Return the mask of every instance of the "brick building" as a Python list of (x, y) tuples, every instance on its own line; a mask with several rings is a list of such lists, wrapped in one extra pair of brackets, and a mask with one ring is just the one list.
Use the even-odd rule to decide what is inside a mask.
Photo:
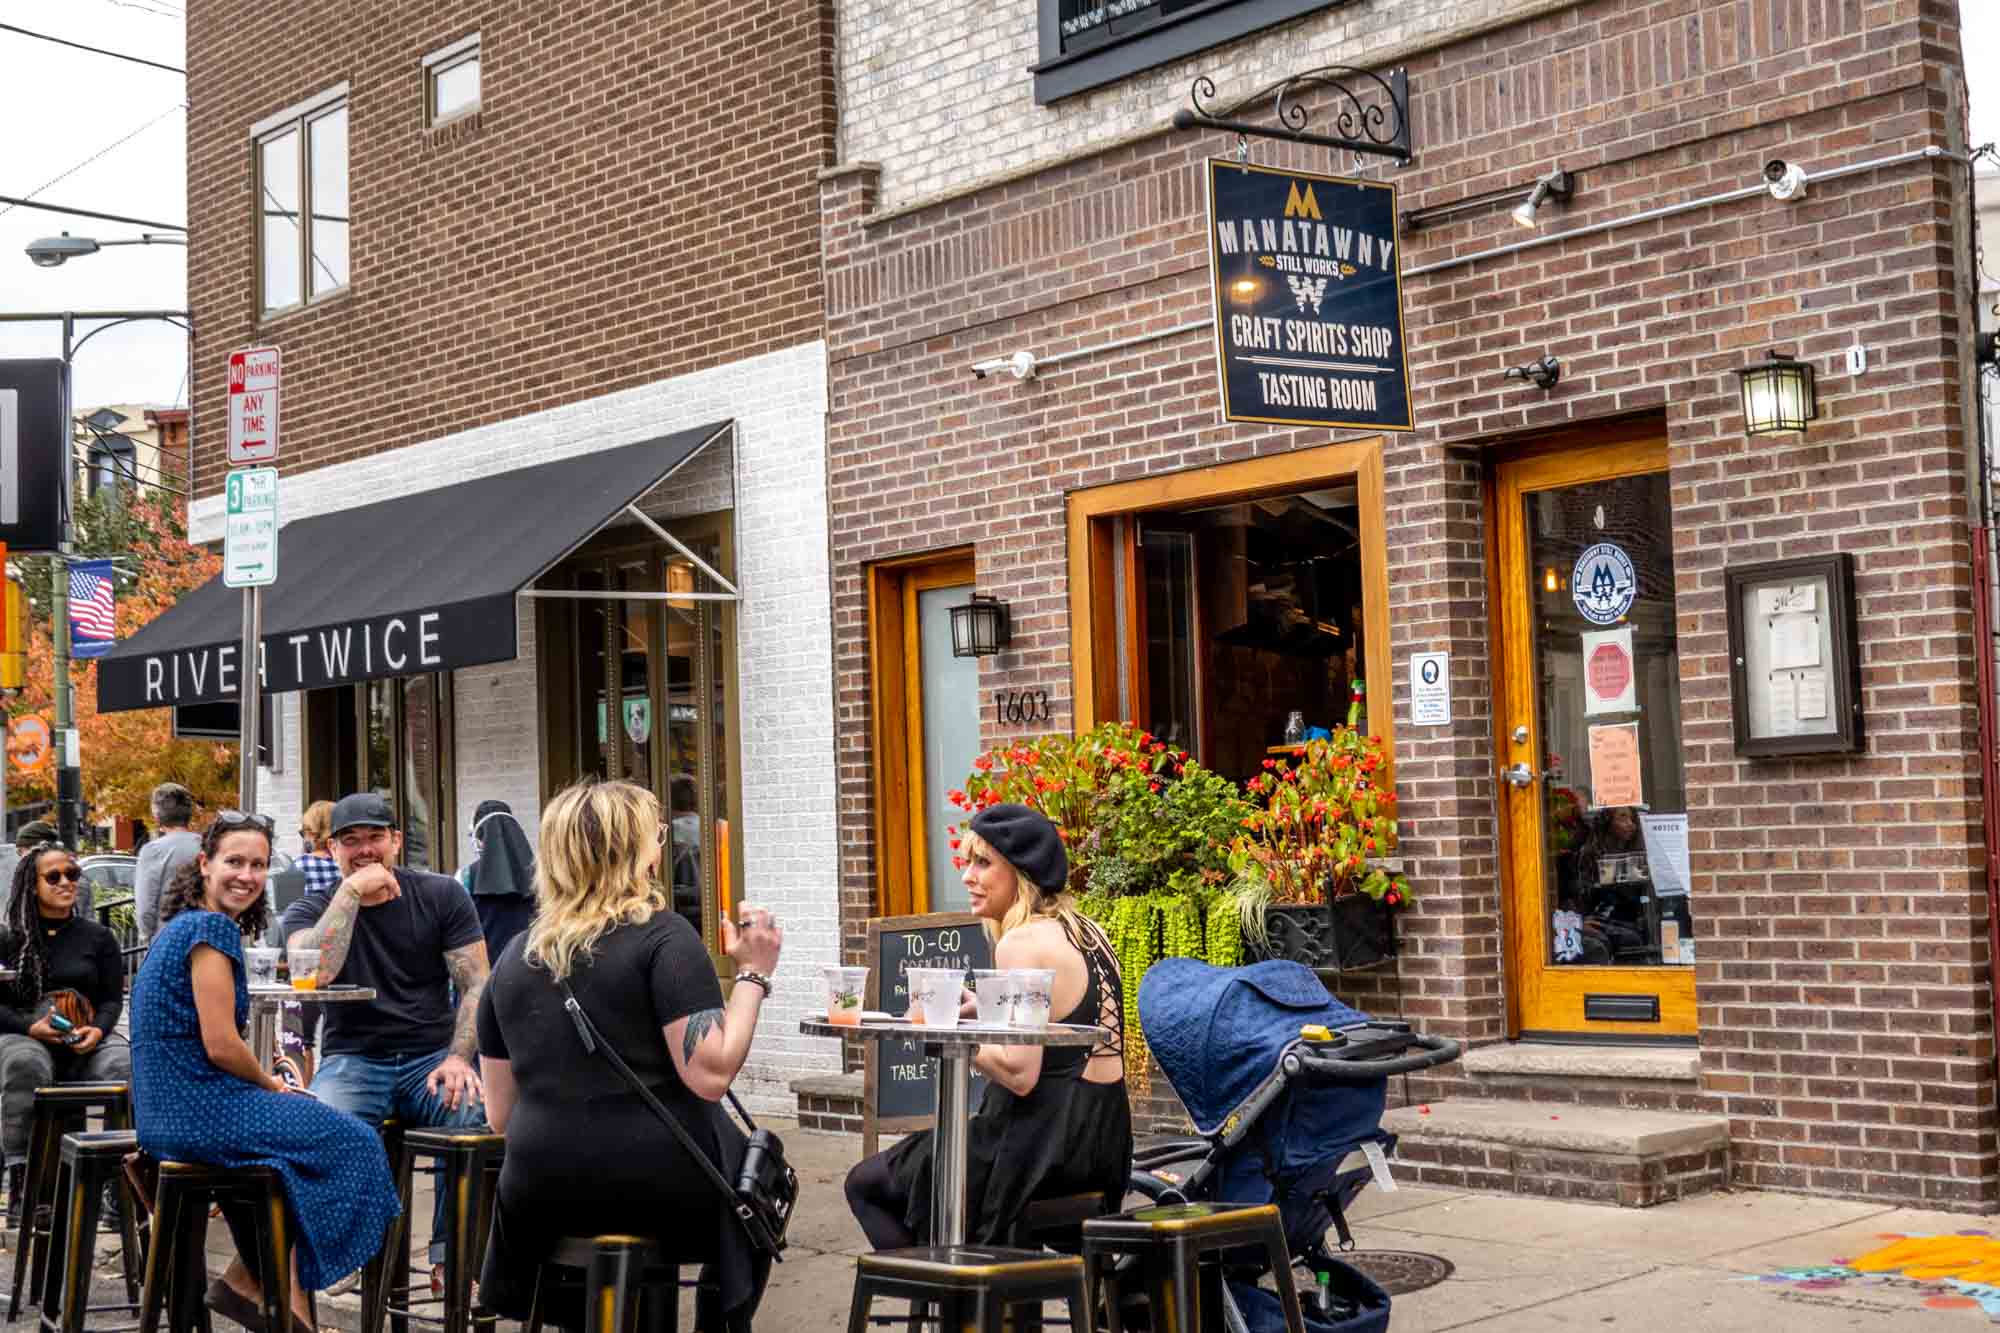
[[(221, 537), (229, 353), (269, 345), (283, 353), (279, 580), (265, 595), (264, 666), (280, 737), (259, 791), (289, 845), (303, 804), (362, 787), (391, 792), (404, 815), (409, 862), (449, 872), (467, 860), (475, 805), (505, 798), (533, 837), (542, 801), (578, 776), (625, 776), (650, 786), (671, 809), (674, 899), (717, 951), (716, 914), (748, 884), (793, 927), (787, 970), (833, 960), (831, 715), (824, 492), (825, 359), (816, 172), (832, 159), (831, 16), (816, 0), (499, 8), (465, 3), (199, 5), (188, 17), (190, 300), (196, 330), (193, 536)], [(234, 687), (237, 595), (203, 588), (104, 664), (106, 707), (224, 698)], [(743, 1087), (756, 1100), (788, 1099), (781, 1078), (836, 1058), (795, 1032), (804, 986), (774, 1000)]]
[[(1395, 965), (1343, 978), (1343, 998), (1475, 1045), (1473, 1056), (1414, 1089), (1431, 1113), (1400, 1112), (1404, 1157), (1421, 1179), (1637, 1203), (1730, 1183), (1992, 1211), (2000, 1202), (1970, 536), (1976, 513), (1968, 186), (1955, 5), (1736, 0), (1243, 1), (1208, 7), (850, 0), (838, 7), (839, 163), (823, 179), (841, 913), (851, 951), (867, 916), (950, 905), (935, 846), (901, 854), (978, 748), (1009, 736), (1131, 716), (1236, 777), (1279, 740), (1290, 709), (1330, 722), (1350, 673), (1366, 679), (1370, 728), (1392, 739), (1405, 866), (1419, 892)], [(1250, 163), (1396, 184), (1413, 432), (1226, 425), (1218, 412), (1205, 160), (1234, 153), (1234, 136), (1168, 128), (1200, 74), (1226, 99), (1329, 64), (1408, 72), (1415, 159), (1406, 165), (1260, 138)], [(1737, 375), (1776, 349), (1814, 368), (1819, 412), (1804, 433), (1748, 435)], [(1850, 557), (1854, 623), (1838, 638), (1839, 568), (1741, 601), (1750, 647), (1731, 644), (1727, 577), (1771, 560)], [(938, 617), (973, 588), (1009, 604), (1013, 643), (970, 666), (935, 648)], [(1862, 736), (1854, 752), (1746, 755), (1737, 741), (1825, 731), (1841, 718), (1851, 640)], [(1410, 711), (1411, 655), (1449, 653), (1450, 720), (1422, 723)], [(1605, 615), (1589, 614), (1582, 584), (1607, 546), (1622, 562)], [(1587, 633), (1616, 639), (1628, 678), (1607, 685), (1586, 671)], [(998, 696), (1045, 691), (1048, 723), (1004, 722)], [(1558, 167), (1570, 183), (1517, 228), (1509, 210)], [(1808, 189), (1766, 189), (1772, 161), (1803, 167)], [(1299, 654), (1271, 626), (1304, 622), (1318, 646)], [(1552, 1135), (1544, 1103), (1570, 1104), (1575, 1135)], [(1552, 388), (1506, 371), (1557, 357)], [(1321, 128), (1338, 109), (1324, 91), (1306, 101)]]

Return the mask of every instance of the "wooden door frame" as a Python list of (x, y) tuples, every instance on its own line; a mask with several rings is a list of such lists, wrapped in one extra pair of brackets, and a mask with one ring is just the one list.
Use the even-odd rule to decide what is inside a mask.
[(916, 593), (933, 588), (977, 583), (973, 548), (965, 547), (884, 561), (868, 566), (868, 646), (871, 704), (871, 752), (875, 847), (875, 916), (916, 916), (929, 910), (928, 887), (916, 869), (928, 863), (928, 840), (924, 812), (922, 681), (919, 626), (914, 611)]
[[(1539, 770), (1544, 756), (1532, 648), (1533, 623), (1522, 499), (1528, 494), (1567, 485), (1669, 471), (1669, 454), (1665, 422), (1651, 418), (1539, 439), (1497, 456), (1487, 475), (1488, 586), (1497, 611), (1489, 619), (1495, 678), (1493, 722), (1495, 772), (1519, 760)], [(1502, 872), (1504, 973), (1509, 1036), (1522, 1036), (1551, 974), (1561, 977), (1564, 992), (1574, 991), (1580, 1016), (1581, 995), (1592, 986), (1613, 990), (1646, 988), (1659, 994), (1659, 1023), (1591, 1021), (1553, 1030), (1587, 1036), (1681, 1038), (1697, 1035), (1694, 968), (1677, 965), (1637, 968), (1579, 965), (1568, 967), (1530, 966), (1547, 951), (1547, 877), (1542, 839), (1521, 836), (1519, 830), (1539, 827), (1535, 804), (1543, 799), (1542, 784), (1515, 789), (1495, 780)], [(1528, 727), (1528, 740), (1516, 745), (1509, 733), (1514, 724)], [(1520, 661), (1509, 654), (1509, 641), (1523, 645)]]

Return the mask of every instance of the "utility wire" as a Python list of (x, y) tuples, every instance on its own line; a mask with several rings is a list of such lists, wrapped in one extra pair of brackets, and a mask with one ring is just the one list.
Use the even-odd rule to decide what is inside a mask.
[[(178, 111), (186, 109), (187, 103), (179, 102), (169, 107), (160, 114), (29, 192), (24, 198), (31, 199), (97, 161)], [(10, 202), (0, 209), (0, 217), (12, 211), (18, 204)]]
[[(8, 24), (0, 23), (0, 29), (33, 38), (112, 58), (118, 59), (185, 76), (186, 71), (182, 68), (53, 36)], [(149, 11), (163, 17), (169, 16), (157, 10)]]

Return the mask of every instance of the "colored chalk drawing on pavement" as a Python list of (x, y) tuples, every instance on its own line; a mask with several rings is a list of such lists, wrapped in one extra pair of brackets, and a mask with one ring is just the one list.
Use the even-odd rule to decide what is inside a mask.
[(1944, 1310), (1978, 1309), (1994, 1324), (2000, 1324), (2000, 1239), (1986, 1231), (1972, 1230), (1940, 1235), (1883, 1234), (1877, 1238), (1887, 1243), (1858, 1257), (1837, 1259), (1830, 1264), (1785, 1268), (1741, 1280), (1786, 1287), (1788, 1292), (1884, 1295), (1893, 1290), (1918, 1297), (1921, 1308)]

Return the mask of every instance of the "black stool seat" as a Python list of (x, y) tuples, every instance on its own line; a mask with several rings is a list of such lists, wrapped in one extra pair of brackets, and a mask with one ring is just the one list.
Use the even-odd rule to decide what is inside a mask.
[(1134, 1257), (1152, 1309), (1154, 1326), (1199, 1333), (1223, 1330), (1222, 1269), (1225, 1252), (1255, 1249), (1272, 1268), (1289, 1333), (1305, 1333), (1279, 1211), (1273, 1204), (1200, 1204), (1150, 1205), (1083, 1223), (1083, 1261), (1093, 1282), (1102, 1282), (1106, 1290), (1107, 1333), (1122, 1333), (1119, 1291), (1122, 1281), (1114, 1262), (1124, 1256)]
[[(22, 1182), (23, 1199), (15, 1241), (14, 1275), (6, 1312), (9, 1323), (19, 1317), (24, 1291), (39, 1295), (45, 1288), (48, 1269), (48, 1255), (62, 1136), (85, 1128), (89, 1117), (100, 1117), (107, 1131), (132, 1129), (128, 1084), (122, 1083), (85, 1084), (77, 1083), (46, 1086), (35, 1090), (31, 1111), (26, 1162)], [(129, 1263), (138, 1263), (137, 1252), (126, 1255)]]
[[(409, 1316), (423, 1307), (442, 1306), (433, 1317), (443, 1324), (443, 1333), (467, 1333), (474, 1323), (492, 1322), (473, 1308), (472, 1288), (484, 1259), (505, 1145), (504, 1138), (488, 1129), (406, 1128), (385, 1121), (382, 1134), (402, 1204), (400, 1217), (390, 1226), (381, 1249), (364, 1278), (362, 1333), (381, 1333), (386, 1321), (396, 1333), (406, 1333)], [(409, 1256), (414, 1172), (419, 1158), (439, 1162), (444, 1174), (439, 1186), (447, 1200), (443, 1297), (431, 1296), (427, 1279), (420, 1295), (411, 1278)]]
[(913, 1325), (925, 1317), (929, 1307), (936, 1306), (943, 1330), (973, 1329), (980, 1333), (1000, 1333), (1010, 1308), (1027, 1303), (1038, 1314), (1044, 1300), (1065, 1300), (1073, 1329), (1091, 1329), (1091, 1304), (1085, 1264), (1076, 1257), (1021, 1249), (966, 1245), (910, 1248), (864, 1254), (857, 1259), (848, 1333), (866, 1333), (874, 1301), (883, 1297), (909, 1299)]
[(170, 1322), (175, 1333), (198, 1327), (206, 1333), (209, 1322), (203, 1299), (206, 1276), (206, 1234), (210, 1208), (217, 1203), (243, 1201), (255, 1204), (256, 1253), (242, 1257), (255, 1268), (262, 1295), (261, 1313), (267, 1329), (291, 1329), (290, 1234), (282, 1177), (271, 1167), (232, 1168), (163, 1160), (160, 1164), (151, 1244), (148, 1250), (139, 1324), (140, 1333), (156, 1333), (163, 1310), (173, 1310)]
[(1046, 1247), (1069, 1253), (1080, 1253), (1083, 1223), (1118, 1211), (1118, 1200), (1096, 1192), (1033, 1199), (1026, 1205), (1011, 1231), (1009, 1243), (1018, 1248), (1034, 1249)]
[(564, 1270), (583, 1270), (585, 1333), (636, 1333), (643, 1327), (649, 1333), (676, 1333), (678, 1326), (678, 1263), (650, 1239), (631, 1235), (609, 1234), (596, 1237), (562, 1237), (538, 1269), (530, 1311), (523, 1325), (523, 1333), (544, 1333), (549, 1299)]
[[(136, 1134), (128, 1130), (97, 1132), (71, 1132), (62, 1138), (55, 1189), (54, 1217), (49, 1243), (48, 1270), (41, 1301), (40, 1325), (44, 1333), (82, 1333), (89, 1314), (108, 1311), (136, 1313), (139, 1308), (139, 1279), (143, 1263), (137, 1220), (138, 1207), (123, 1173), (124, 1158), (137, 1149)], [(128, 1300), (119, 1304), (90, 1306), (89, 1293), (102, 1202), (107, 1184), (119, 1190), (121, 1247)]]

